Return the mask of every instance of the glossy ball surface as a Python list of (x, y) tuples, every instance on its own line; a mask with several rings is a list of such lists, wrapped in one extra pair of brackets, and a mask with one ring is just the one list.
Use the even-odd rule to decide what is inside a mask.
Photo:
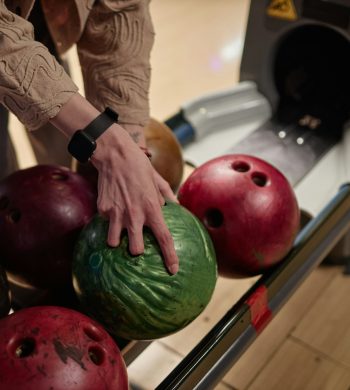
[(220, 275), (228, 277), (252, 276), (263, 272), (283, 259), (292, 246), (296, 235), (299, 229), (300, 213), (296, 197), (293, 190), (288, 181), (282, 173), (270, 164), (260, 159), (245, 155), (227, 155), (211, 160), (195, 169), (179, 190), (179, 200), (181, 204), (195, 214), (206, 226), (214, 243)]
[(3, 268), (0, 265), (0, 318), (5, 316), (9, 313), (11, 305), (11, 298), (10, 294), (9, 285), (6, 274)]
[(169, 184), (174, 191), (176, 191), (180, 185), (183, 176), (184, 164), (181, 146), (170, 128), (165, 124), (153, 118), (152, 117), (145, 128), (145, 135), (147, 147), (152, 155), (151, 161), (153, 166), (157, 171)]
[(151, 231), (145, 227), (143, 234), (145, 249), (142, 255), (132, 256), (128, 249), (128, 236), (124, 232), (119, 246), (115, 248), (107, 247), (106, 242), (109, 222), (97, 216), (84, 228), (77, 243), (73, 265), (74, 288), (84, 309), (106, 327), (109, 332), (117, 337), (142, 340), (160, 338), (180, 330), (189, 324), (202, 312), (209, 302), (215, 287), (217, 278), (217, 266), (213, 245), (205, 228), (193, 214), (176, 203), (167, 202), (162, 208), (164, 219), (174, 240), (175, 249), (179, 259), (179, 271), (174, 275), (169, 274), (165, 267), (159, 245)]
[(33, 167), (17, 171), (0, 182), (0, 259), (10, 279), (24, 286), (52, 289), (71, 283), (71, 266), (74, 244), (82, 228), (96, 212), (96, 196), (90, 183), (77, 174), (64, 167), (45, 165), (38, 165)]

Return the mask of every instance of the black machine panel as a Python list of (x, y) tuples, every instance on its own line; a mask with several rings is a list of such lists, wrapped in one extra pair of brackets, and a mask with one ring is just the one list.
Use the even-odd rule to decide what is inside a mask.
[[(350, 0), (272, 0), (266, 1), (252, 0), (241, 67), (241, 80), (256, 81), (259, 91), (271, 102), (273, 114), (270, 120), (246, 138), (232, 148), (230, 152), (238, 152), (256, 155), (269, 161), (281, 169), (294, 185), (304, 176), (331, 147), (341, 139), (344, 126), (350, 119), (350, 35), (348, 31), (350, 27)], [(286, 161), (294, 161), (293, 166)]]
[(302, 17), (309, 18), (334, 25), (346, 29), (348, 29), (350, 25), (350, 4), (348, 0), (304, 0), (302, 12)]

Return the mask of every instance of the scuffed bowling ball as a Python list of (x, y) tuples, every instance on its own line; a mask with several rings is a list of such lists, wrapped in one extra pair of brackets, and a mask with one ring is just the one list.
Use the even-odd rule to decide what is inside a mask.
[(75, 242), (82, 228), (96, 212), (96, 196), (92, 187), (84, 178), (66, 168), (46, 165), (39, 165), (31, 168), (20, 170), (12, 174), (0, 182), (0, 255), (1, 261), (10, 279), (20, 285), (35, 287), (41, 289), (52, 289), (71, 284), (71, 268), (72, 254)]
[(300, 216), (298, 204), (293, 189), (283, 174), (274, 167), (261, 159), (246, 155), (227, 155), (209, 161), (194, 170), (179, 190), (179, 202), (196, 215), (206, 226), (214, 243), (220, 275), (227, 277), (242, 277), (251, 276), (262, 273), (272, 266), (281, 261), (290, 249), (299, 230)]
[(104, 329), (96, 322), (82, 314), (69, 309), (51, 306), (40, 306), (21, 310), (0, 320), (0, 388), (8, 390), (47, 390), (51, 389), (60, 390), (104, 390), (109, 389), (128, 390), (128, 382), (126, 368), (117, 345)]
[(170, 185), (174, 192), (177, 190), (181, 182), (183, 175), (184, 165), (181, 148), (180, 144), (171, 130), (167, 125), (153, 118), (151, 118), (145, 129), (146, 144), (152, 156), (151, 160), (152, 164), (157, 171)]
[[(169, 183), (173, 191), (177, 190), (181, 182), (183, 176), (184, 164), (182, 154), (181, 147), (175, 136), (168, 126), (152, 118), (151, 118), (145, 129), (145, 135), (147, 147), (152, 155), (151, 162), (156, 171)], [(87, 179), (97, 188), (98, 177), (98, 173), (95, 167), (90, 163), (82, 164), (73, 159), (72, 166), (72, 170), (78, 173)]]
[(209, 302), (216, 284), (217, 274), (217, 267), (214, 248), (206, 229), (194, 215), (176, 203), (168, 202), (162, 209), (165, 221), (173, 238), (180, 265), (177, 275), (170, 275), (165, 267), (159, 245), (151, 231), (145, 227), (143, 234), (145, 247), (144, 253), (139, 256), (131, 256), (128, 247), (128, 238), (125, 231), (122, 236), (120, 245), (116, 248), (106, 246), (108, 222), (97, 215), (83, 230), (77, 243), (73, 263), (73, 284), (83, 308), (103, 325), (113, 336), (135, 340), (160, 338), (182, 329), (197, 317), (204, 309)]
[(3, 268), (0, 265), (0, 318), (5, 316), (9, 313), (11, 305), (10, 294), (9, 285), (8, 283), (6, 274)]

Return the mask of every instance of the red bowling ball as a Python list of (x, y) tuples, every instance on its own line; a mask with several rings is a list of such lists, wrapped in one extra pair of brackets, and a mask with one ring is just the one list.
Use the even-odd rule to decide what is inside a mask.
[(109, 390), (128, 390), (128, 383), (126, 368), (120, 352), (116, 344), (106, 331), (96, 322), (82, 314), (66, 308), (50, 306), (43, 306), (23, 309), (0, 320), (0, 388), (8, 390)]
[(47, 289), (57, 288), (71, 283), (71, 264), (74, 245), (78, 235), (83, 227), (96, 212), (96, 197), (95, 192), (91, 184), (79, 175), (64, 167), (44, 165), (39, 165), (31, 168), (20, 170), (12, 174), (0, 182), (0, 258), (10, 280), (20, 285), (24, 286)]
[(226, 155), (209, 161), (196, 169), (183, 184), (179, 191), (179, 200), (181, 204), (195, 214), (206, 226), (214, 243), (220, 275), (228, 277), (252, 276), (263, 272), (283, 259), (291, 248), (299, 228), (300, 212), (294, 191), (284, 175), (274, 167), (261, 159), (246, 155)]
[(9, 313), (11, 306), (11, 298), (9, 288), (9, 286), (6, 274), (2, 267), (0, 265), (0, 318), (5, 316)]

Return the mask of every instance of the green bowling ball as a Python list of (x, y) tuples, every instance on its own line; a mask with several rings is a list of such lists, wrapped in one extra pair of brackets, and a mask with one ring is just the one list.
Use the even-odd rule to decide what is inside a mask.
[(168, 202), (162, 209), (165, 221), (173, 237), (176, 251), (180, 262), (180, 269), (176, 275), (169, 274), (164, 265), (160, 249), (155, 237), (148, 228), (144, 228), (144, 255), (132, 256), (128, 249), (128, 238), (126, 232), (122, 237), (120, 245), (116, 248), (108, 247), (106, 243), (109, 223), (98, 215), (84, 228), (76, 245), (73, 263), (73, 283), (77, 296), (86, 312), (102, 324), (112, 335), (126, 339), (145, 340), (160, 338), (182, 329), (195, 319), (204, 309), (210, 301), (217, 279), (217, 268), (215, 252), (209, 235), (199, 220), (186, 209), (176, 203)]

